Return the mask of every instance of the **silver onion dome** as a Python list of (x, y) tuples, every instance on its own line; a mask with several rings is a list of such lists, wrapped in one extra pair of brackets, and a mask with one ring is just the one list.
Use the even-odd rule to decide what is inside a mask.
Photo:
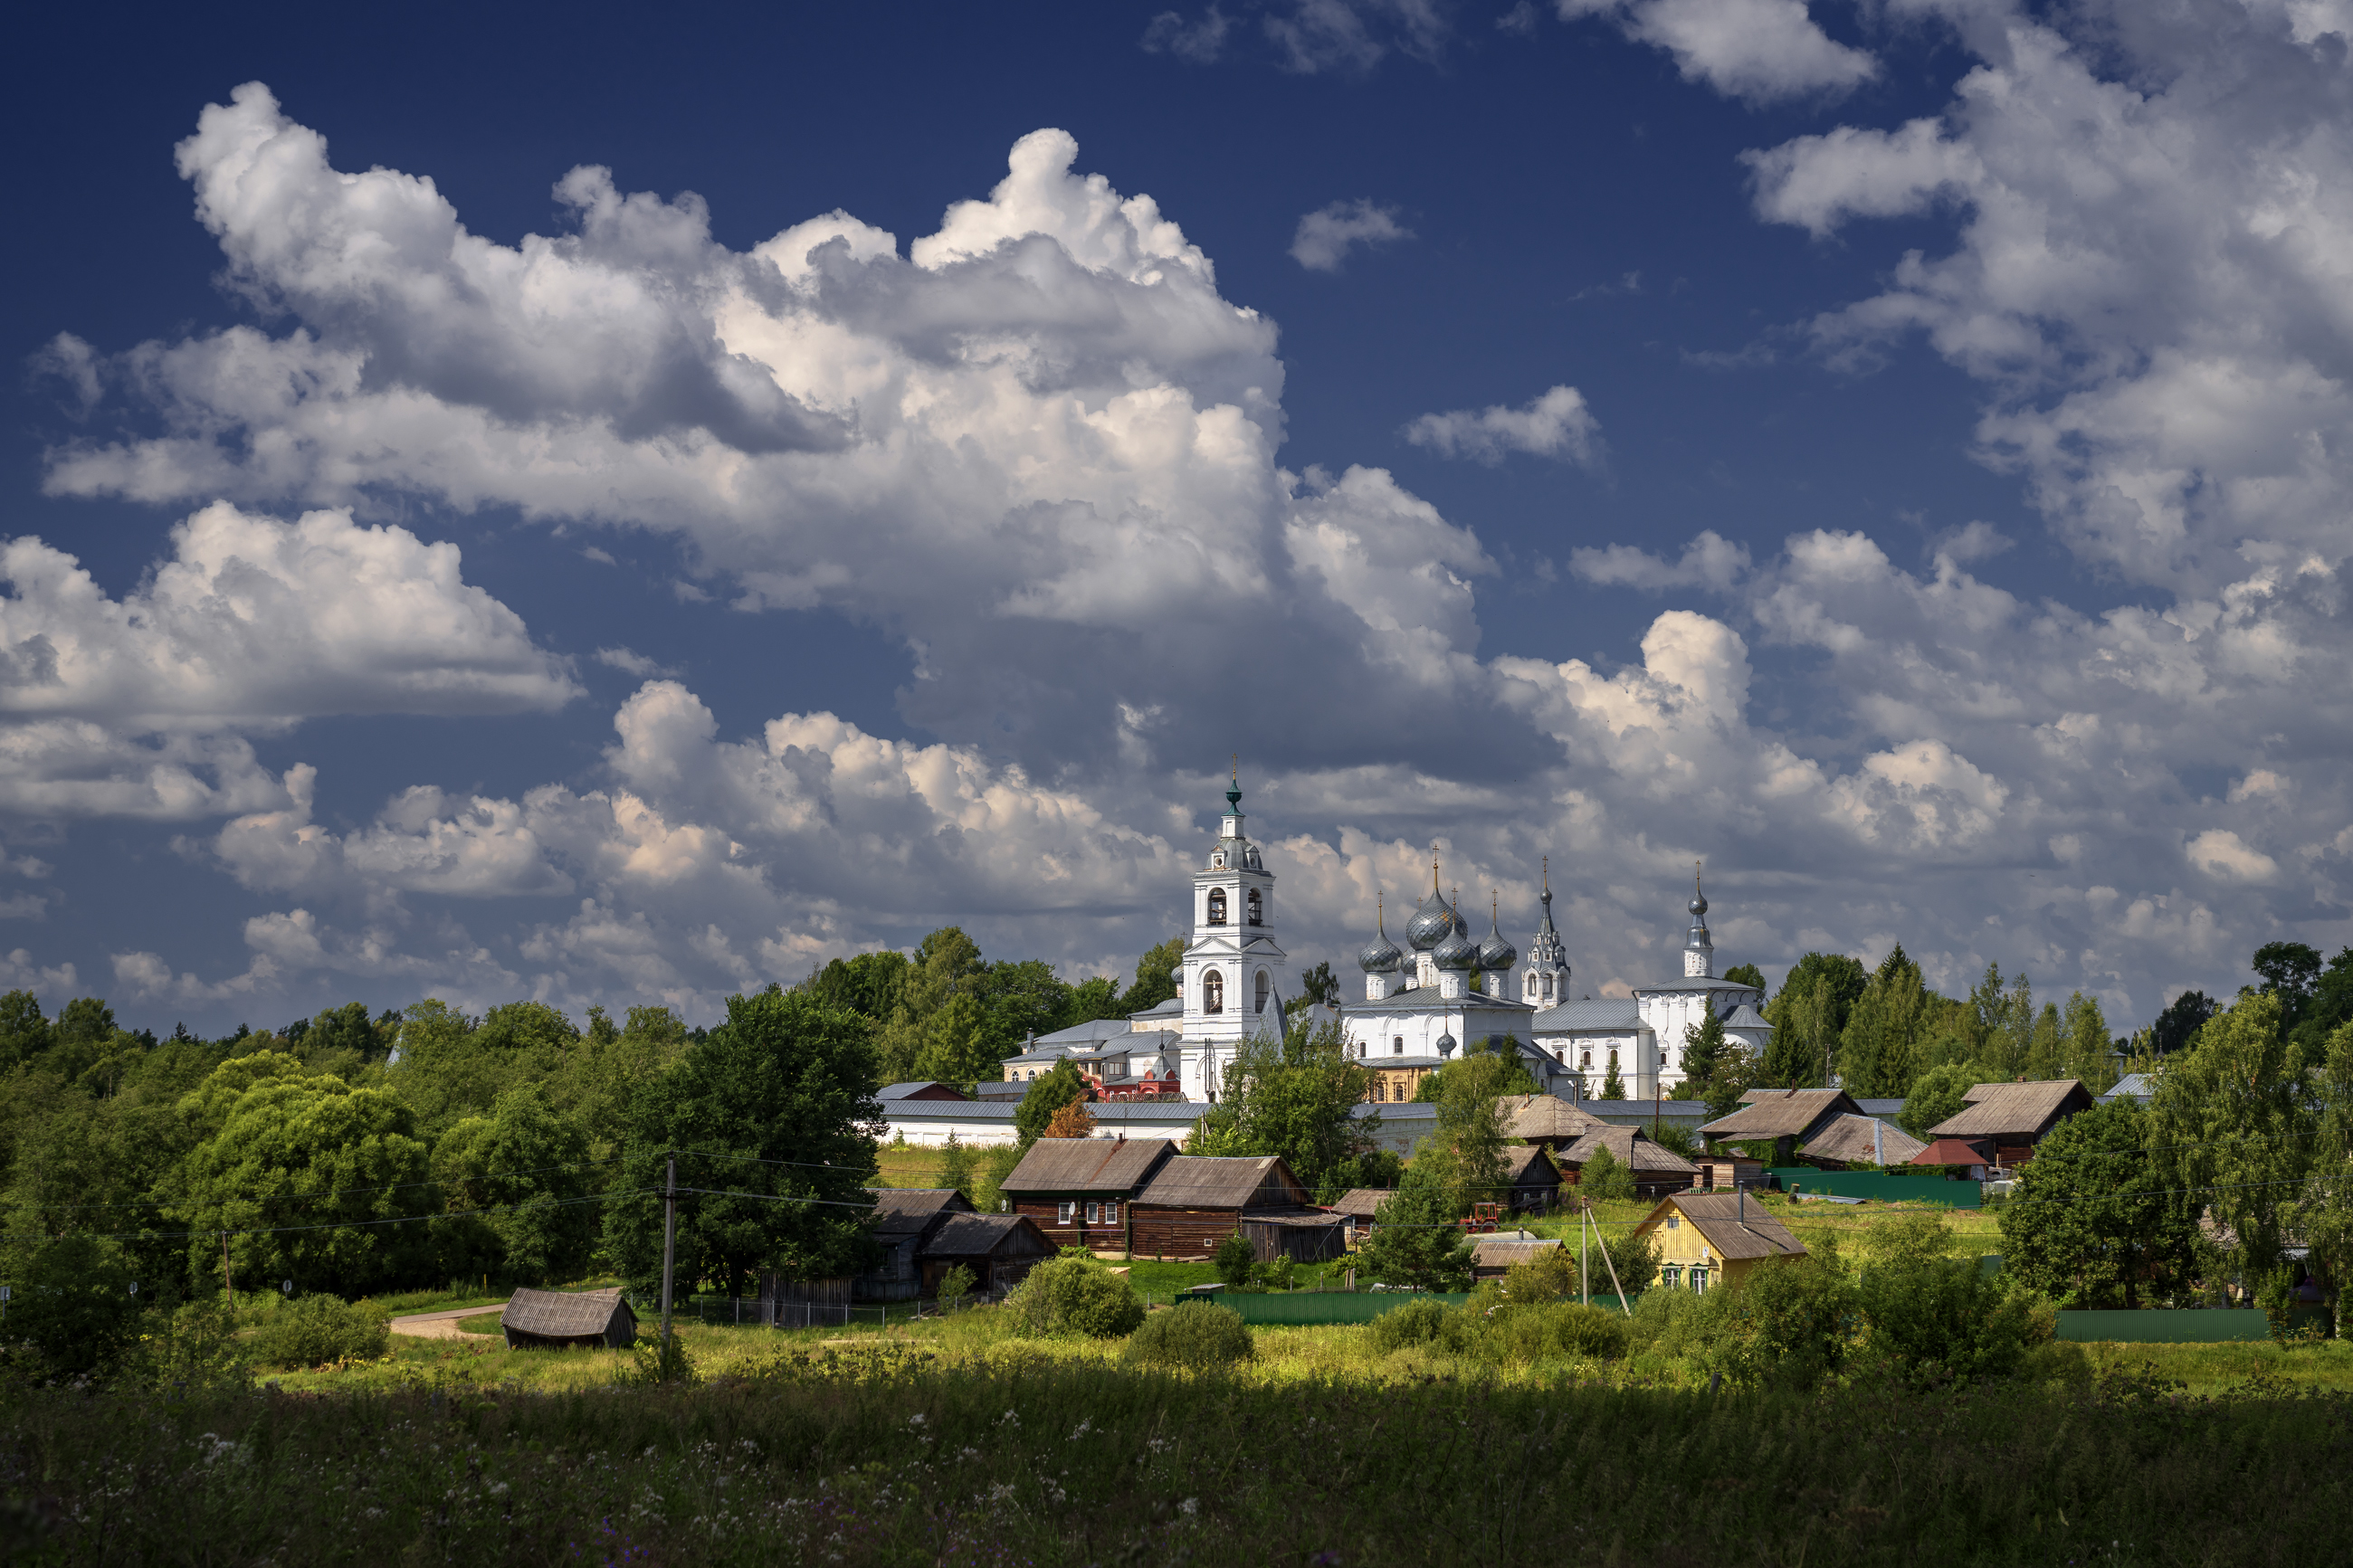
[(1516, 949), (1501, 936), (1495, 907), (1491, 902), (1491, 934), (1478, 948), (1478, 967), (1491, 971), (1506, 971), (1516, 963), (1519, 955)]
[(1439, 968), (1448, 970), (1467, 970), (1477, 966), (1481, 949), (1457, 923), (1431, 952), (1432, 960)]
[(1461, 928), (1459, 916), (1440, 892), (1433, 888), (1432, 893), (1424, 898), (1409, 924), (1408, 940), (1416, 952), (1429, 952)]
[(1358, 960), (1361, 968), (1369, 973), (1387, 973), (1395, 972), (1403, 961), (1403, 952), (1385, 935), (1385, 919), (1377, 913), (1377, 936), (1361, 950)]
[(1436, 1053), (1442, 1058), (1450, 1058), (1458, 1047), (1458, 1043), (1450, 1031), (1441, 1033), (1435, 1044)]

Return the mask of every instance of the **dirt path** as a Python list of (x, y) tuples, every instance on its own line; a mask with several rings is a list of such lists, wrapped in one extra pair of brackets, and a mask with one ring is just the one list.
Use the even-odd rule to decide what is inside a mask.
[(493, 1302), (481, 1305), (391, 1318), (389, 1324), (390, 1332), (414, 1337), (440, 1338), (490, 1337), (468, 1333), (459, 1328), (461, 1320), (501, 1310), (505, 1302)]

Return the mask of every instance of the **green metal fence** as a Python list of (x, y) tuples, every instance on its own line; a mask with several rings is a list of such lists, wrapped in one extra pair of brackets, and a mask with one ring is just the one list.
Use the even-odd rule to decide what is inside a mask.
[(1782, 1190), (1883, 1201), (1911, 1201), (1933, 1203), (1957, 1208), (1977, 1209), (1983, 1205), (1980, 1184), (1968, 1181), (1951, 1181), (1935, 1176), (1892, 1175), (1879, 1172), (1828, 1172), (1804, 1166), (1769, 1168), (1769, 1173), (1778, 1178)]
[(2057, 1338), (2063, 1341), (2149, 1343), (2191, 1343), (2259, 1342), (2271, 1337), (2267, 1315), (2260, 1310), (2062, 1310), (2058, 1314)]

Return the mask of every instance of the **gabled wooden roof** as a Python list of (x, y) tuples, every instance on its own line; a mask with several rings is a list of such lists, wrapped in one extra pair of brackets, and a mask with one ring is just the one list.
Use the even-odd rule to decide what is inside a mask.
[(1650, 1139), (1637, 1128), (1603, 1125), (1579, 1140), (1561, 1155), (1563, 1163), (1580, 1168), (1601, 1148), (1607, 1147), (1616, 1161), (1637, 1173), (1663, 1173), (1695, 1175), (1699, 1168), (1690, 1161)]
[(1303, 1207), (1311, 1196), (1280, 1156), (1223, 1157), (1177, 1155), (1168, 1161), (1134, 1201), (1142, 1205), (1187, 1208)]
[(547, 1338), (576, 1338), (605, 1335), (617, 1316), (624, 1315), (633, 1327), (636, 1321), (618, 1287), (572, 1293), (517, 1288), (501, 1315), (501, 1328)]
[(1056, 1249), (1033, 1222), (1019, 1215), (958, 1214), (950, 1215), (922, 1247), (919, 1256), (926, 1261), (952, 1258), (1046, 1256)]
[(1735, 1194), (1677, 1193), (1666, 1196), (1636, 1227), (1633, 1234), (1640, 1236), (1662, 1225), (1672, 1209), (1699, 1231), (1719, 1258), (1733, 1260), (1805, 1255), (1806, 1249), (1757, 1200)]
[(877, 1239), (887, 1244), (920, 1235), (947, 1212), (975, 1213), (973, 1205), (956, 1189), (869, 1189), (876, 1203), (869, 1226)]
[(2081, 1081), (2073, 1079), (1979, 1084), (1969, 1089), (1963, 1110), (1927, 1131), (1932, 1138), (1949, 1136), (1966, 1139), (2009, 1136), (2032, 1137), (2043, 1131), (2061, 1116), (2093, 1108), (2094, 1100)]
[(1576, 1139), (1606, 1123), (1569, 1101), (1550, 1093), (1500, 1097), (1497, 1107), (1507, 1136), (1522, 1140), (1554, 1139)]
[(999, 1184), (1001, 1191), (1012, 1194), (1084, 1193), (1134, 1194), (1176, 1151), (1176, 1142), (1166, 1139), (1042, 1138), (1032, 1143), (1010, 1173)]
[(1557, 1185), (1561, 1180), (1560, 1173), (1545, 1147), (1539, 1143), (1506, 1147), (1503, 1152), (1508, 1182), (1514, 1186), (1534, 1185)]
[(1908, 1163), (1926, 1144), (1893, 1124), (1865, 1115), (1840, 1116), (1820, 1131), (1805, 1144), (1802, 1152), (1807, 1158), (1894, 1166)]
[(1358, 1188), (1349, 1190), (1335, 1204), (1328, 1206), (1334, 1213), (1347, 1216), (1370, 1219), (1376, 1215), (1379, 1205), (1394, 1194), (1394, 1189)]
[(1725, 1117), (1701, 1126), (1698, 1131), (1706, 1138), (1739, 1141), (1810, 1137), (1826, 1120), (1838, 1115), (1862, 1115), (1862, 1108), (1841, 1089), (1766, 1089), (1750, 1091), (1742, 1106)]

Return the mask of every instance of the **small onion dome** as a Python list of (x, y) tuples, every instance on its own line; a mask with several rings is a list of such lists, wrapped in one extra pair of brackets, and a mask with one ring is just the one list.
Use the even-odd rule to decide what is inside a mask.
[(1367, 973), (1387, 973), (1395, 972), (1404, 959), (1402, 952), (1381, 932), (1363, 948), (1359, 955), (1359, 964)]
[(1441, 1033), (1436, 1043), (1436, 1051), (1441, 1058), (1450, 1057), (1458, 1047), (1458, 1042), (1449, 1030)]
[(1478, 967), (1491, 971), (1506, 971), (1516, 963), (1519, 955), (1516, 949), (1502, 937), (1494, 921), (1491, 917), (1491, 935), (1478, 948)]
[(1439, 968), (1449, 970), (1467, 970), (1477, 966), (1480, 949), (1457, 924), (1431, 952), (1432, 960)]
[(1439, 891), (1435, 889), (1420, 902), (1408, 928), (1409, 942), (1417, 952), (1429, 951), (1462, 928), (1460, 917)]

